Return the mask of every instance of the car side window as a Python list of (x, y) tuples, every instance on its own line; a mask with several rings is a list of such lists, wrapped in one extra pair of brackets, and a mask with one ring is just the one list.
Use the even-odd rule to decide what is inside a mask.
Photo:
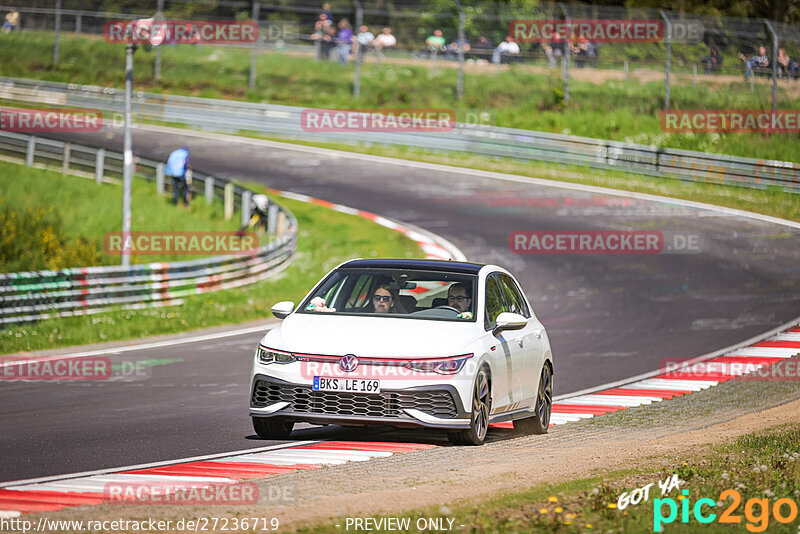
[(362, 308), (368, 303), (369, 295), (369, 287), (372, 281), (372, 277), (368, 275), (361, 275), (355, 283), (346, 304), (346, 308)]
[(495, 275), (490, 275), (486, 281), (486, 306), (485, 329), (490, 330), (496, 326), (496, 318), (500, 313), (508, 311), (501, 287)]
[(513, 279), (509, 276), (501, 273), (498, 277), (503, 287), (510, 312), (519, 314), (527, 318), (531, 317), (530, 312), (520, 291)]

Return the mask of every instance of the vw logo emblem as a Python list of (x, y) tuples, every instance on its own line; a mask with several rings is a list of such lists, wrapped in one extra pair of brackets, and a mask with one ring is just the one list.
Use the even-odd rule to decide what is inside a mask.
[(354, 371), (357, 367), (359, 362), (355, 355), (351, 354), (347, 354), (340, 359), (339, 364), (340, 368), (345, 372), (350, 372)]

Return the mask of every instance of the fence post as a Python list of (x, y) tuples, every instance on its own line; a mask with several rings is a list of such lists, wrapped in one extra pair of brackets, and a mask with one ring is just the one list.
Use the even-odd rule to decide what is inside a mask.
[[(161, 46), (155, 47), (154, 72), (154, 78), (155, 82), (159, 82), (161, 77)], [(163, 8), (164, 0), (158, 0), (157, 4), (157, 8), (156, 17), (154, 17), (157, 21), (161, 19), (161, 15), (163, 15)]]
[[(571, 52), (569, 44), (569, 37), (568, 35), (565, 44), (563, 69), (564, 91), (564, 101), (569, 103), (570, 97), (570, 72)], [(563, 3), (559, 3), (560, 8), (562, 11), (569, 32), (571, 34), (571, 29), (569, 25), (570, 17), (566, 7)]]
[(158, 195), (163, 195), (165, 191), (165, 164), (161, 162), (156, 165), (156, 189)]
[(624, 61), (624, 80), (627, 81), (629, 80), (629, 66), (628, 61), (626, 58)]
[(61, 18), (61, 12), (62, 0), (56, 0), (55, 5), (55, 22), (54, 35), (53, 58), (53, 65), (57, 65), (59, 60), (59, 49)]
[(227, 183), (224, 187), (224, 216), (225, 220), (230, 220), (233, 215), (234, 209), (234, 187), (233, 183)]
[(463, 95), (464, 77), (464, 53), (465, 31), (466, 18), (465, 13), (461, 4), (458, 0), (454, 0), (454, 1), (459, 13), (458, 20), (458, 58), (459, 64), (456, 96), (457, 100), (461, 100)]
[(241, 195), (241, 221), (243, 227), (249, 224), (250, 219), (251, 215), (251, 200), (252, 194), (249, 190), (244, 190)]
[(214, 178), (208, 175), (205, 179), (205, 195), (207, 204), (210, 205), (213, 203), (214, 195)]
[(773, 114), (772, 117), (773, 123), (777, 105), (777, 67), (778, 69), (777, 60), (777, 56), (779, 43), (778, 36), (769, 20), (764, 19), (764, 22), (772, 36), (773, 43), (772, 60), (772, 110)]
[(696, 89), (697, 79), (697, 67), (696, 63), (693, 63), (692, 68), (693, 66), (693, 70), (692, 87)]
[(82, 16), (79, 12), (76, 16), (75, 23), (75, 31), (76, 37), (79, 37), (81, 32), (82, 26)]
[(664, 10), (659, 10), (661, 15), (665, 22), (666, 26), (666, 62), (665, 69), (666, 73), (665, 82), (665, 101), (664, 108), (666, 112), (670, 109), (670, 82), (671, 60), (672, 29), (672, 25)]
[(32, 136), (28, 138), (26, 156), (26, 165), (30, 167), (33, 166), (34, 160), (35, 149), (36, 141), (36, 137)]
[(104, 167), (105, 149), (102, 148), (97, 150), (95, 161), (95, 179), (97, 184), (101, 184), (103, 180), (104, 174)]
[(267, 231), (268, 235), (276, 235), (278, 214), (279, 208), (277, 204), (271, 203), (268, 208), (268, 212)]
[[(253, 44), (251, 52), (251, 60), (249, 78), (249, 84), (248, 86), (250, 90), (254, 90), (256, 83), (256, 65), (257, 55), (260, 50), (260, 42), (261, 38), (260, 34)], [(252, 9), (252, 16), (254, 21), (257, 25), (259, 24), (260, 8), (260, 2), (254, 1)]]
[(69, 162), (71, 155), (71, 146), (69, 142), (64, 143), (63, 147), (62, 170), (62, 174), (67, 174), (69, 170)]
[[(354, 67), (354, 77), (353, 94), (356, 98), (360, 96), (360, 89), (361, 67), (363, 52), (360, 43), (357, 43), (357, 50)], [(363, 23), (363, 8), (358, 0), (352, 0), (355, 7), (355, 28), (359, 28)]]

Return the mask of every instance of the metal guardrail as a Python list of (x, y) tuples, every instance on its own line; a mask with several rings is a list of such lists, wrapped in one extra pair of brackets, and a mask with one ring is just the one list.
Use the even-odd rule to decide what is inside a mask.
[[(0, 273), (0, 326), (52, 318), (97, 313), (114, 307), (139, 308), (181, 304), (186, 296), (247, 285), (263, 279), (286, 266), (293, 256), (296, 248), (297, 222), (292, 214), (276, 204), (270, 204), (268, 210), (268, 233), (275, 238), (251, 254), (217, 256), (180, 262), (137, 264), (127, 268), (119, 266), (84, 267), (30, 272)], [(27, 165), (59, 166), (63, 172), (92, 173), (98, 182), (122, 175), (122, 154), (89, 147), (7, 132), (0, 132), (0, 155), (25, 161)], [(231, 182), (195, 171), (193, 175), (192, 188), (194, 192), (203, 192), (208, 203), (222, 200), (228, 217), (232, 216), (234, 204), (239, 204), (243, 222), (249, 221), (251, 191)], [(158, 192), (164, 192), (163, 163), (136, 157), (136, 174), (155, 181)]]
[[(134, 113), (138, 121), (153, 121), (183, 124), (212, 131), (232, 133), (251, 132), (262, 135), (309, 140), (397, 145), (526, 160), (578, 165), (690, 181), (759, 188), (776, 187), (788, 192), (800, 193), (800, 163), (749, 158), (657, 147), (552, 133), (497, 127), (460, 124), (451, 132), (342, 132), (328, 133), (303, 129), (300, 117), (303, 108), (140, 92), (133, 94)], [(0, 98), (45, 102), (58, 105), (100, 109), (112, 118), (123, 111), (123, 92), (114, 88), (0, 77)]]

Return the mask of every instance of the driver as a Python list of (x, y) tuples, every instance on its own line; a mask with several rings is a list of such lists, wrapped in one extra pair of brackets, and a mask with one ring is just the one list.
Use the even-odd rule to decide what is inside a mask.
[(462, 313), (471, 311), (471, 288), (469, 284), (458, 282), (451, 285), (448, 290), (448, 298), (447, 296), (448, 305)]

